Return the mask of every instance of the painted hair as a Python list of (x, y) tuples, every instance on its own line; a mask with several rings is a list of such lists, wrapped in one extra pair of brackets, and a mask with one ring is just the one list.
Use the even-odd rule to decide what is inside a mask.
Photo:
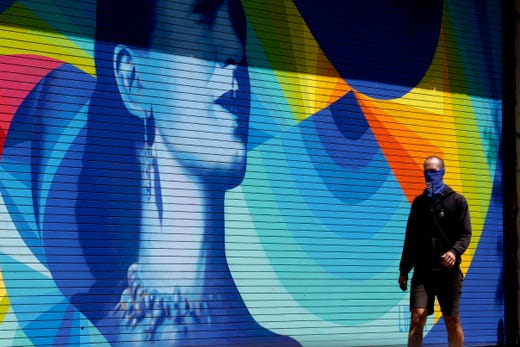
[(145, 48), (150, 46), (154, 27), (154, 18), (156, 11), (156, 1), (140, 0), (98, 0), (97, 5), (95, 59), (97, 83), (88, 109), (87, 134), (81, 172), (78, 184), (78, 201), (76, 205), (76, 214), (82, 250), (94, 280), (94, 284), (88, 289), (90, 295), (77, 296), (75, 304), (94, 322), (104, 317), (107, 311), (112, 311), (119, 298), (120, 294), (125, 287), (128, 268), (137, 258), (140, 226), (140, 201), (141, 179), (138, 153), (144, 138), (142, 120), (130, 114), (124, 106), (116, 84), (112, 61), (115, 45), (120, 44)]

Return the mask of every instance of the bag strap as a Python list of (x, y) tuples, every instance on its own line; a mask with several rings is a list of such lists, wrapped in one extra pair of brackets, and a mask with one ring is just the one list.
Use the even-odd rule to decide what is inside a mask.
[(430, 208), (430, 211), (432, 215), (436, 229), (444, 242), (445, 243), (446, 243), (448, 248), (450, 248), (451, 244), (451, 242), (442, 229), (438, 222), (435, 211), (434, 207), (437, 203), (441, 205), (441, 210), (444, 210), (444, 206), (441, 204), (444, 197), (440, 200), (435, 202), (435, 204), (433, 205), (428, 204)]

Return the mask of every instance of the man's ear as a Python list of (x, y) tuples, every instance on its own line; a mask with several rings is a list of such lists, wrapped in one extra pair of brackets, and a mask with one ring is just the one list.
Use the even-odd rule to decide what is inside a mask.
[(145, 106), (142, 99), (143, 86), (140, 73), (137, 62), (138, 59), (134, 51), (123, 45), (117, 45), (114, 50), (113, 59), (113, 65), (115, 77), (119, 93), (126, 108), (130, 113), (141, 118), (145, 118)]

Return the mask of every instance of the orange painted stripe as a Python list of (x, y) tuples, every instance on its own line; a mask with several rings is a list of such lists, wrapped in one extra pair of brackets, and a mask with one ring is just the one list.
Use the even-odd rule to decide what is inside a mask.
[(425, 157), (432, 154), (442, 154), (441, 150), (401, 123), (393, 117), (389, 115), (374, 102), (364, 95), (357, 92), (353, 92), (384, 155), (410, 204), (416, 196), (422, 193), (424, 186), (424, 179), (422, 171), (422, 164)]

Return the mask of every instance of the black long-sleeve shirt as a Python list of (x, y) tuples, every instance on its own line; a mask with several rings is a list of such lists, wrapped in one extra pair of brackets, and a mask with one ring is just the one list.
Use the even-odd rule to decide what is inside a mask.
[(409, 216), (399, 270), (401, 275), (407, 275), (413, 267), (415, 272), (427, 272), (442, 268), (440, 256), (450, 250), (456, 255), (456, 262), (454, 267), (459, 267), (461, 260), (461, 256), (466, 250), (471, 240), (471, 224), (467, 201), (462, 195), (455, 192), (449, 186), (445, 185), (445, 189), (439, 198), (431, 199), (424, 193), (414, 199)]

